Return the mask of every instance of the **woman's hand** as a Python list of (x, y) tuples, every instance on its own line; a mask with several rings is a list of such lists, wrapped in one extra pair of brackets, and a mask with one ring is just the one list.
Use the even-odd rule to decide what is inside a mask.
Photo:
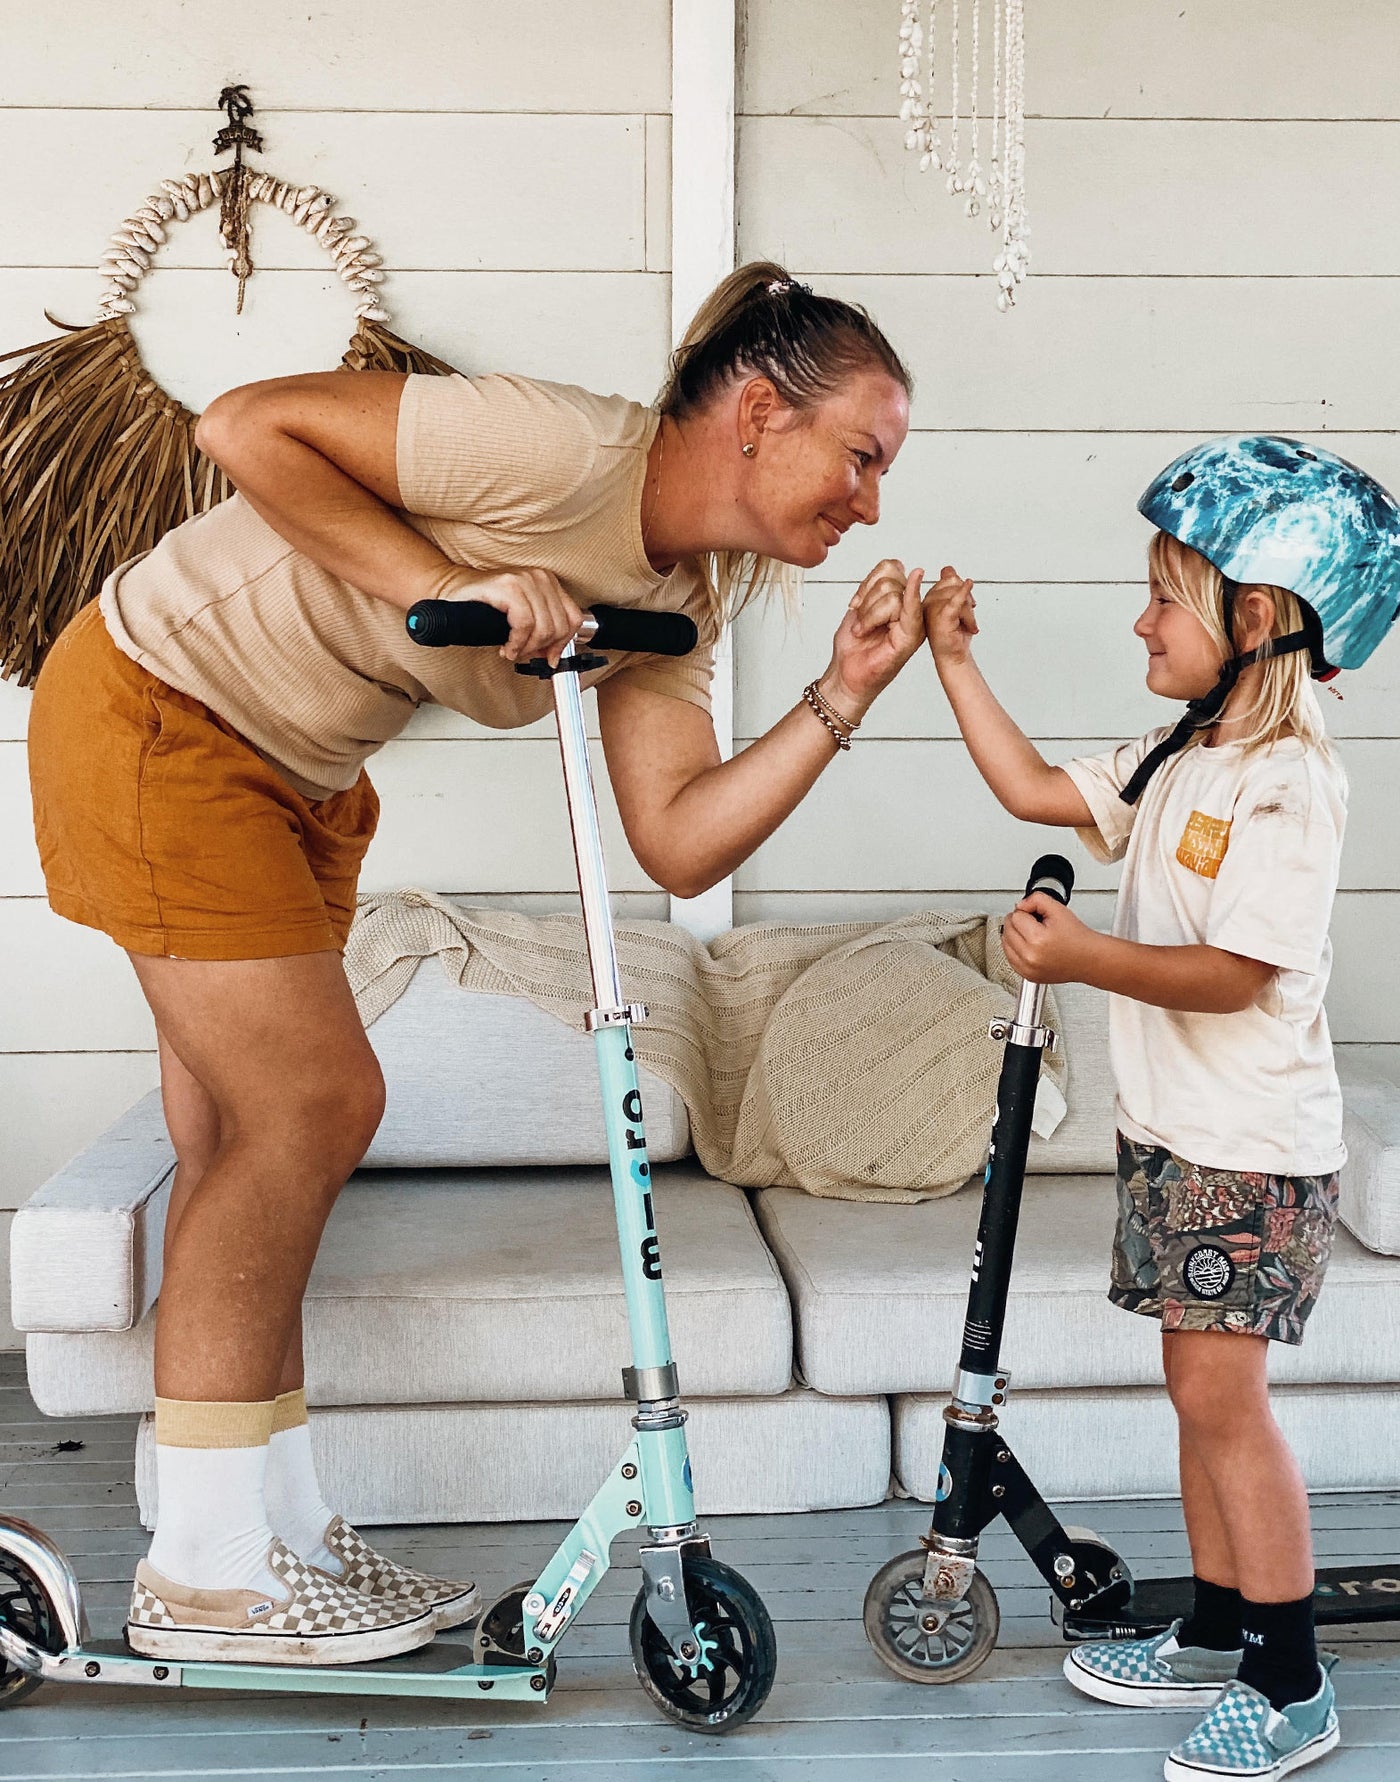
[(479, 601), (504, 613), (511, 627), (509, 638), (499, 651), (503, 659), (515, 663), (544, 658), (556, 666), (563, 649), (577, 631), (585, 615), (553, 573), (535, 568), (488, 575), (459, 569), (444, 578), (438, 598)]
[(1022, 900), (1005, 921), (1001, 936), (1003, 952), (1017, 974), (1035, 983), (1093, 982), (1093, 963), (1105, 938), (1082, 922), (1073, 912), (1048, 894), (1037, 892)]
[(884, 560), (867, 575), (852, 599), (835, 636), (832, 659), (818, 684), (822, 693), (842, 716), (858, 723), (880, 692), (891, 682), (916, 651), (923, 634), (920, 609), (921, 568), (908, 573), (897, 560)]
[(970, 639), (978, 634), (971, 580), (963, 579), (953, 567), (944, 565), (937, 582), (924, 599), (922, 616), (924, 628), (935, 662), (941, 666), (961, 664), (967, 660), (970, 652)]

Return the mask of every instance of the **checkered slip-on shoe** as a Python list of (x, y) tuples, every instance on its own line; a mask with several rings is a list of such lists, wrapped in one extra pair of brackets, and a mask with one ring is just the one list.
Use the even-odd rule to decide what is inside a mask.
[(1066, 1657), (1062, 1669), (1067, 1680), (1081, 1693), (1112, 1704), (1157, 1707), (1213, 1704), (1236, 1674), (1243, 1652), (1224, 1652), (1178, 1645), (1177, 1637), (1182, 1625), (1180, 1619), (1163, 1633), (1145, 1639), (1091, 1642), (1074, 1647)]
[(341, 1516), (335, 1516), (322, 1537), (326, 1548), (341, 1561), (343, 1570), (337, 1581), (378, 1601), (396, 1606), (401, 1612), (431, 1613), (437, 1631), (453, 1628), (475, 1620), (480, 1610), (480, 1594), (474, 1582), (441, 1580), (407, 1567), (377, 1552)]
[(1165, 1782), (1204, 1782), (1215, 1777), (1237, 1782), (1272, 1782), (1322, 1757), (1338, 1744), (1340, 1735), (1333, 1686), (1328, 1673), (1337, 1658), (1328, 1653), (1322, 1657), (1322, 1681), (1314, 1696), (1278, 1712), (1258, 1691), (1237, 1681), (1231, 1683), (1219, 1700), (1190, 1735), (1171, 1752), (1164, 1765)]
[(432, 1615), (383, 1598), (370, 1598), (304, 1563), (279, 1540), (272, 1541), (266, 1562), (282, 1588), (276, 1596), (251, 1590), (208, 1590), (188, 1588), (164, 1577), (143, 1561), (138, 1565), (126, 1629), (129, 1649), (144, 1656), (178, 1662), (227, 1661), (239, 1663), (331, 1665), (367, 1662), (408, 1652), (428, 1643), (437, 1631)]

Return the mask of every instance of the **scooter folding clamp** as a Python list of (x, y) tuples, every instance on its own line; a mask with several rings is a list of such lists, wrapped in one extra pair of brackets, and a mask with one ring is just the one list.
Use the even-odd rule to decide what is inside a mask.
[(1057, 1031), (1045, 1025), (1024, 1025), (1004, 1017), (997, 1017), (990, 1022), (988, 1030), (989, 1038), (996, 1042), (1006, 1042), (1025, 1047), (1034, 1047), (1046, 1052), (1056, 1051), (1058, 1040)]
[(641, 1003), (630, 1003), (619, 1007), (594, 1009), (587, 1012), (584, 1019), (585, 1029), (591, 1033), (613, 1026), (640, 1025), (649, 1020), (649, 1007)]
[(663, 1365), (643, 1368), (625, 1367), (622, 1371), (623, 1397), (640, 1404), (675, 1399), (678, 1393), (678, 1376), (676, 1363), (670, 1362)]
[(1010, 1376), (1006, 1370), (999, 1370), (994, 1374), (971, 1373), (959, 1366), (954, 1383), (952, 1397), (959, 1404), (972, 1411), (985, 1412), (1004, 1405)]

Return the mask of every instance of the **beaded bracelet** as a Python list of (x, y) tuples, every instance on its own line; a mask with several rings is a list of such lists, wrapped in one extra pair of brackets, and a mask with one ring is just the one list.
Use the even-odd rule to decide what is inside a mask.
[[(803, 698), (805, 702), (836, 742), (839, 750), (848, 751), (851, 746), (851, 737), (860, 724), (846, 718), (825, 700), (818, 690), (817, 684), (814, 680), (803, 689)], [(846, 725), (846, 731), (841, 730), (837, 725)]]

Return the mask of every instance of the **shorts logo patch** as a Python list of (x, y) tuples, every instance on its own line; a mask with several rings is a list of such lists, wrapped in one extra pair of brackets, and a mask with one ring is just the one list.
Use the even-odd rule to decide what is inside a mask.
[(1216, 878), (1227, 851), (1231, 824), (1229, 820), (1212, 817), (1193, 809), (1176, 849), (1176, 861), (1200, 876), (1212, 879)]
[(1190, 1252), (1183, 1266), (1183, 1278), (1187, 1287), (1197, 1298), (1212, 1301), (1222, 1298), (1229, 1290), (1235, 1278), (1236, 1272), (1234, 1265), (1224, 1251), (1213, 1245), (1199, 1245)]

